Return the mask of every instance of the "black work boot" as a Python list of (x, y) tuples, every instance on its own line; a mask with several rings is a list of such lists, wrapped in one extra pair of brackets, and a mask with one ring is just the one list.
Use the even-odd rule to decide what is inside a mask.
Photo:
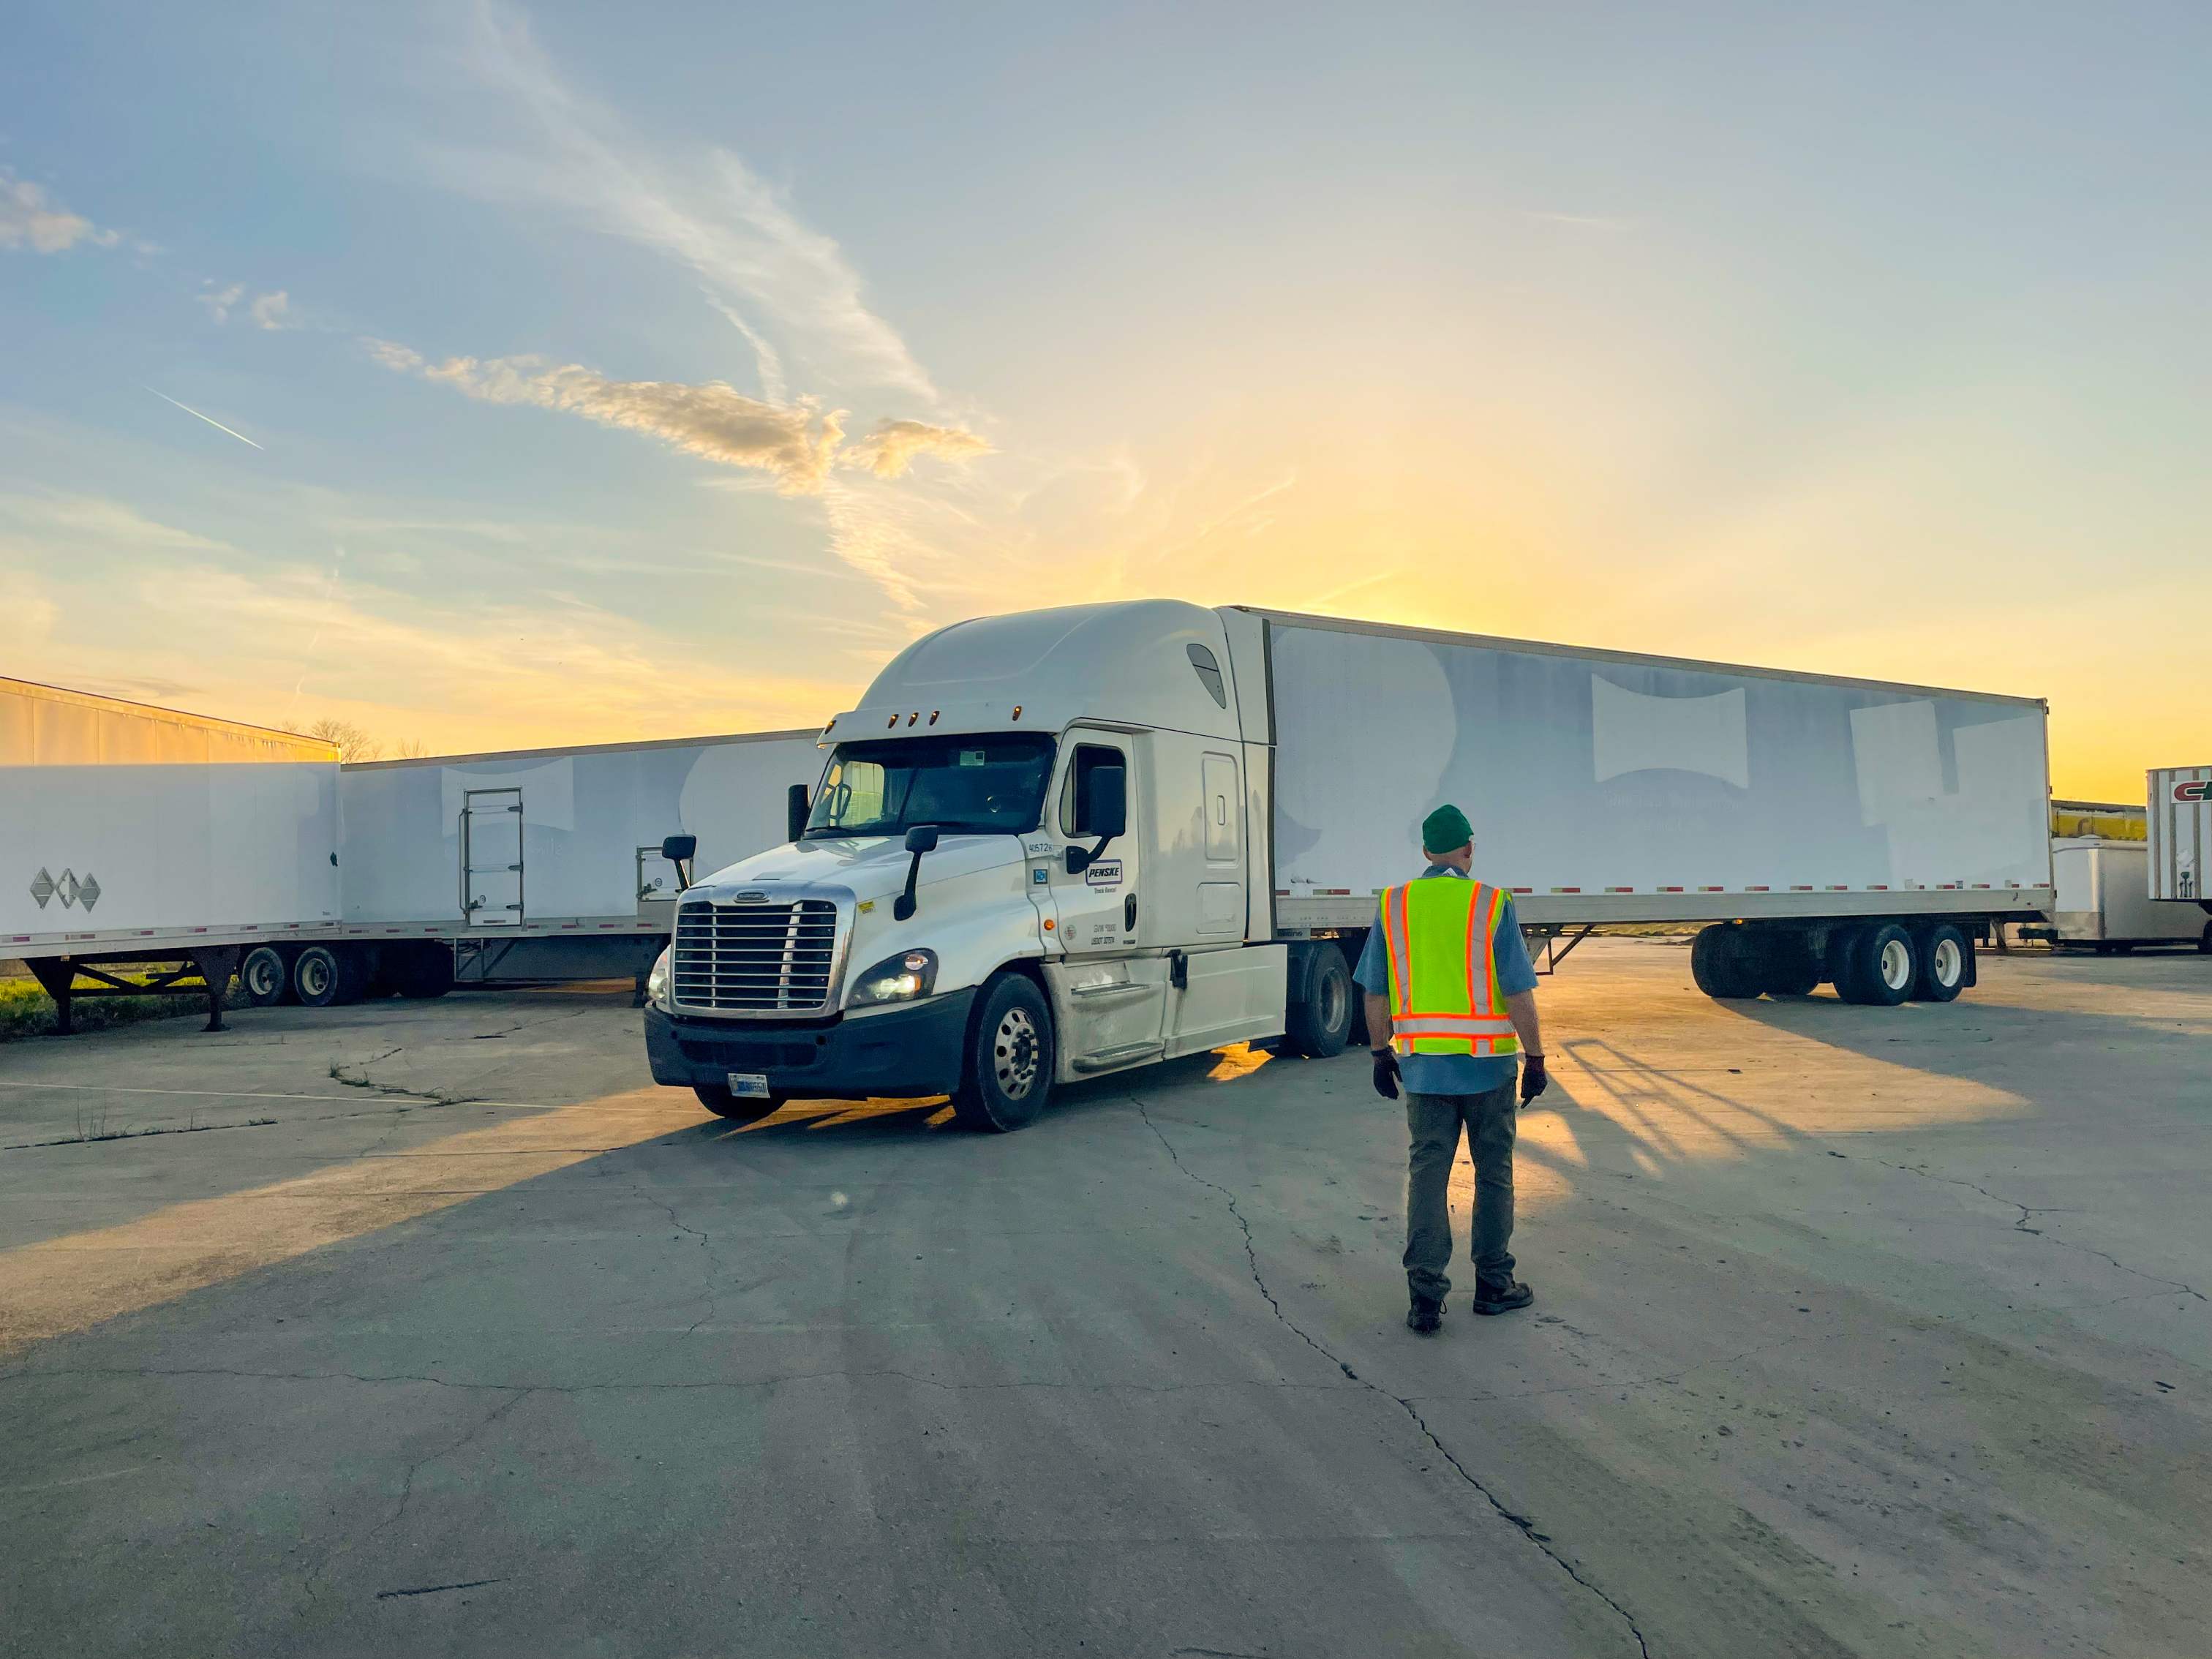
[(1444, 1304), (1442, 1298), (1425, 1296), (1416, 1292), (1412, 1295), (1411, 1305), (1406, 1317), (1407, 1327), (1417, 1334), (1425, 1335), (1433, 1334), (1439, 1329), (1443, 1320)]
[(1534, 1298), (1533, 1290), (1526, 1284), (1516, 1279), (1501, 1286), (1480, 1286), (1472, 1305), (1475, 1315), (1494, 1316), (1529, 1306)]

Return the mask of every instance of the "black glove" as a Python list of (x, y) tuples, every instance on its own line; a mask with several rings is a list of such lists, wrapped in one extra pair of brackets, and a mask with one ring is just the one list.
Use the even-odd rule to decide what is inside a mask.
[(1544, 1056), (1533, 1053), (1525, 1053), (1520, 1081), (1519, 1099), (1522, 1106), (1533, 1101), (1544, 1092), (1548, 1081)]
[(1372, 1050), (1373, 1066), (1373, 1085), (1377, 1094), (1386, 1100), (1396, 1100), (1399, 1097), (1399, 1065), (1395, 1053), (1388, 1048)]

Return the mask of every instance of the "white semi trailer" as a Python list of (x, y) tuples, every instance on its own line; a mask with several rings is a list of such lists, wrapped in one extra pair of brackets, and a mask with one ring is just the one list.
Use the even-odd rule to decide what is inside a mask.
[(787, 1097), (951, 1094), (963, 1121), (1004, 1131), (1033, 1119), (1054, 1085), (1243, 1040), (1279, 1037), (1311, 1055), (1341, 1052), (1358, 1017), (1348, 973), (1384, 887), (1419, 871), (1418, 823), (1437, 802), (1456, 801), (1475, 825), (1477, 873), (1515, 892), (1523, 927), (1549, 935), (1615, 922), (1702, 921), (1692, 968), (1711, 995), (1803, 994), (1826, 980), (1850, 1002), (1948, 1001), (1975, 981), (1974, 941), (1995, 922), (2039, 916), (2052, 903), (2043, 702), (1177, 602), (1142, 600), (963, 622), (909, 646), (820, 737), (828, 761), (799, 838), (717, 872), (682, 896), (672, 948), (653, 969), (646, 1025), (653, 1073), (728, 1116), (760, 1115)]
[(21, 957), (56, 1000), (64, 1031), (75, 999), (167, 989), (208, 994), (211, 1029), (221, 1029), (221, 1000), (234, 971), (251, 1002), (331, 1005), (382, 993), (433, 997), (462, 981), (641, 976), (669, 937), (680, 876), (665, 846), (672, 836), (725, 862), (787, 836), (789, 790), (819, 775), (814, 732), (784, 732), (340, 765), (326, 743), (20, 682), (0, 681), (0, 957)]
[[(2147, 776), (2148, 848), (2148, 896), (2166, 915), (2185, 915), (2190, 911), (2212, 917), (2212, 765), (2152, 769)], [(2201, 948), (2212, 953), (2212, 920), (2197, 924)]]

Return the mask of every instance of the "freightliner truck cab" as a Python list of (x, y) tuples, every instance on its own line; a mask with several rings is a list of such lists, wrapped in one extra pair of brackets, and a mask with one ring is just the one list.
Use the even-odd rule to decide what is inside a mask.
[[(796, 840), (705, 877), (681, 896), (671, 948), (652, 974), (645, 1024), (653, 1073), (727, 1117), (758, 1117), (787, 1099), (951, 1096), (962, 1122), (1004, 1132), (1034, 1120), (1055, 1085), (1284, 1032), (1291, 949), (1273, 936), (1269, 860), (1271, 733), (1260, 625), (1249, 616), (1168, 600), (1059, 608), (960, 623), (905, 649), (821, 736), (828, 762)], [(1348, 984), (1320, 1015), (1293, 1018), (1297, 1046), (1340, 1053), (1349, 1022)]]

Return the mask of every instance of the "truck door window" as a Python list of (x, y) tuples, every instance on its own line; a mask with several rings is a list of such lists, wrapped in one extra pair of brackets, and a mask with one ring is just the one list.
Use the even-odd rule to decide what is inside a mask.
[(1066, 775), (1060, 805), (1060, 818), (1063, 834), (1074, 840), (1095, 835), (1095, 830), (1085, 819), (1084, 804), (1089, 799), (1089, 781), (1091, 773), (1100, 769), (1121, 769), (1127, 766), (1127, 757), (1120, 749), (1103, 745), (1088, 744), (1077, 746)]

